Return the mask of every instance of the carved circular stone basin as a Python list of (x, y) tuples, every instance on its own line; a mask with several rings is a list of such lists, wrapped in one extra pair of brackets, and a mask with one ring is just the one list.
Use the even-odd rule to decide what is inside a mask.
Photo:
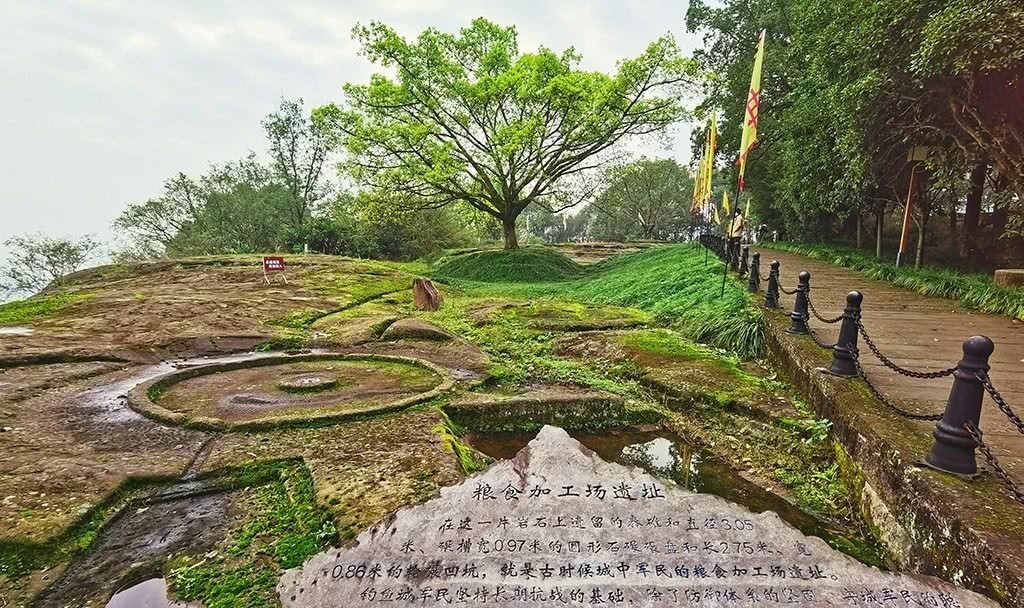
[(136, 411), (162, 422), (212, 430), (253, 430), (312, 421), (338, 421), (369, 413), (395, 410), (430, 399), (453, 385), (446, 370), (427, 361), (404, 357), (377, 355), (302, 355), (255, 358), (250, 360), (188, 368), (139, 385), (129, 393), (129, 403)]

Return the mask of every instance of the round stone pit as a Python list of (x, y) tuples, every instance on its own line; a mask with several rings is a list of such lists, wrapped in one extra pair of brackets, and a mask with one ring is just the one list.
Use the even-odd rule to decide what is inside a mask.
[(128, 403), (136, 412), (162, 423), (212, 431), (252, 431), (314, 423), (322, 424), (338, 422), (366, 415), (394, 411), (431, 399), (454, 386), (449, 370), (422, 359), (389, 355), (365, 354), (309, 354), (305, 355), (260, 356), (250, 359), (186, 368), (138, 385), (128, 393)]

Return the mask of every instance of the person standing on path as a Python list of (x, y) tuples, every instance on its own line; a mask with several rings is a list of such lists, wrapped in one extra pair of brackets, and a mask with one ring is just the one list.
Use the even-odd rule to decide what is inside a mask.
[(731, 259), (738, 259), (741, 240), (745, 226), (745, 220), (741, 209), (737, 205), (730, 224), (728, 232), (730, 252)]

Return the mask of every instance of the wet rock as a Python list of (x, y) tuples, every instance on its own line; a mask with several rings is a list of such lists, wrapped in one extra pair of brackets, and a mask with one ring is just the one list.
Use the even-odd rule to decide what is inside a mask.
[(383, 341), (412, 340), (450, 341), (454, 338), (452, 334), (428, 322), (419, 319), (407, 318), (395, 322), (386, 329), (381, 336)]
[(443, 302), (443, 298), (440, 293), (429, 279), (421, 278), (416, 278), (413, 282), (413, 294), (415, 306), (420, 310), (431, 311), (435, 311), (439, 309)]
[(386, 600), (396, 606), (421, 605), (422, 598), (474, 605), (500, 597), (515, 598), (516, 606), (587, 605), (596, 599), (603, 604), (644, 607), (749, 605), (842, 606), (879, 603), (996, 608), (995, 602), (929, 577), (896, 575), (868, 567), (828, 547), (820, 538), (805, 536), (771, 512), (756, 514), (716, 496), (690, 493), (630, 467), (606, 463), (559, 428), (547, 426), (512, 460), (502, 461), (483, 474), (441, 491), (440, 496), (418, 507), (403, 510), (360, 535), (354, 546), (326, 551), (285, 574), (277, 588), (285, 608), (311, 608), (375, 606)]

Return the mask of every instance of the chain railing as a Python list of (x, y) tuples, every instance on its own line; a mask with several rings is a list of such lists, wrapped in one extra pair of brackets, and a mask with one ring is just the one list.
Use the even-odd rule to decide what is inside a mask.
[(899, 415), (910, 419), (928, 421), (937, 421), (942, 419), (943, 414), (922, 414), (909, 411), (902, 408), (896, 405), (877, 388), (868, 378), (863, 368), (859, 358), (859, 352), (856, 348), (852, 350), (853, 360), (859, 376), (863, 381), (873, 396), (880, 402), (888, 408)]
[(976, 376), (993, 401), (1002, 412), (1016, 428), (1019, 433), (1024, 434), (1024, 422), (1007, 403), (999, 391), (995, 388), (986, 372), (979, 372)]
[(825, 318), (817, 312), (815, 308), (809, 292), (807, 295), (808, 306), (810, 311), (813, 315), (816, 318), (820, 321), (827, 324), (834, 324), (843, 320), (844, 316), (843, 314), (833, 318)]
[(859, 334), (864, 340), (873, 354), (885, 366), (898, 374), (912, 378), (923, 379), (936, 379), (946, 377), (951, 375), (957, 370), (956, 366), (939, 371), (933, 372), (923, 372), (912, 370), (899, 366), (883, 354), (868, 334), (863, 324), (862, 320), (858, 317), (856, 321)]
[(1001, 465), (989, 446), (983, 441), (981, 432), (973, 423), (969, 422), (964, 424), (964, 428), (976, 443), (984, 458), (996, 477), (1002, 482), (1004, 486), (1014, 499), (1019, 503), (1024, 504), (1024, 491), (1021, 490), (1007, 472)]
[[(1024, 422), (994, 385), (988, 373), (988, 359), (993, 349), (992, 341), (982, 335), (969, 338), (963, 345), (964, 356), (956, 366), (936, 371), (920, 371), (901, 366), (884, 353), (868, 332), (860, 312), (861, 294), (852, 291), (847, 297), (847, 308), (839, 316), (827, 317), (818, 311), (810, 294), (810, 277), (808, 273), (800, 273), (800, 283), (796, 289), (787, 289), (780, 284), (778, 261), (773, 261), (766, 294), (765, 308), (778, 307), (778, 293), (796, 297), (796, 304), (789, 316), (793, 322), (787, 332), (809, 336), (819, 347), (832, 350), (833, 362), (827, 372), (841, 377), (861, 379), (874, 399), (899, 416), (912, 420), (936, 422), (933, 447), (923, 463), (938, 470), (969, 477), (977, 474), (975, 447), (981, 453), (988, 467), (1016, 502), (1024, 505), (1024, 493), (999, 462), (990, 446), (984, 442), (979, 426), (983, 398), (986, 393), (1019, 433), (1024, 434)], [(901, 376), (924, 380), (933, 380), (952, 377), (954, 381), (944, 413), (918, 413), (897, 405), (874, 384), (865, 372), (857, 342), (858, 337), (863, 340), (871, 354), (886, 368)], [(812, 318), (827, 325), (842, 323), (836, 343), (826, 344), (810, 324)], [(755, 252), (755, 262), (747, 267), (749, 292), (759, 292), (761, 278)], [(710, 240), (705, 245), (728, 262), (731, 257), (723, 238), (723, 244)]]

